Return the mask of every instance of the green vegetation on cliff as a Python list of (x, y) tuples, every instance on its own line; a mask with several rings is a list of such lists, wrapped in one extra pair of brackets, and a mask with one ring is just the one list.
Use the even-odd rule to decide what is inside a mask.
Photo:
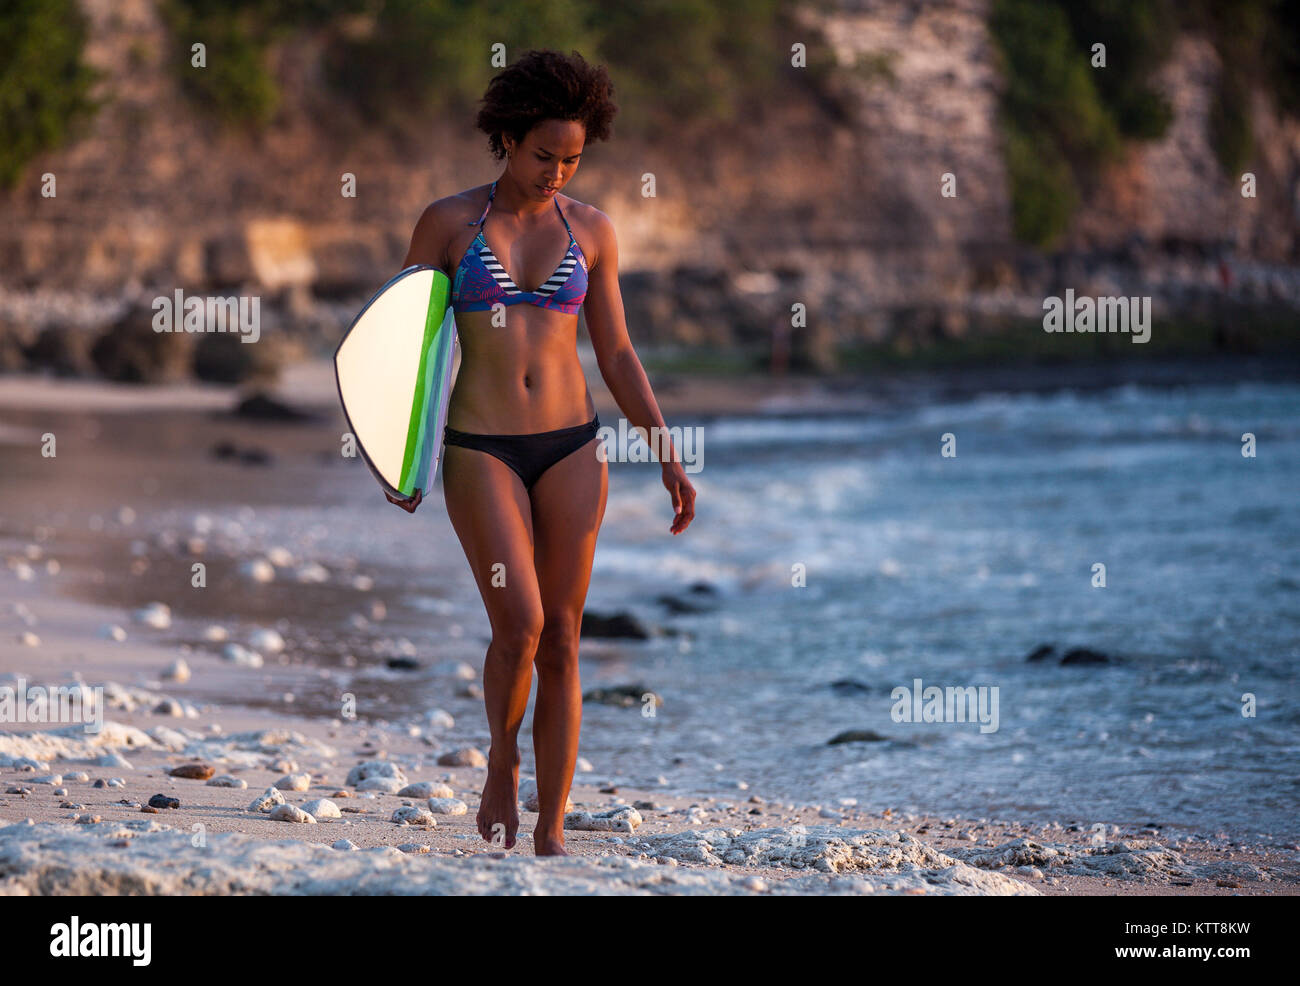
[[(1171, 106), (1153, 82), (1181, 33), (1195, 33), (1213, 41), (1222, 65), (1210, 111), (1208, 136), (1226, 176), (1235, 181), (1255, 153), (1249, 95), (1256, 88), (1272, 93), (1280, 112), (1300, 117), (1300, 6), (1292, 0), (1190, 0), (1176, 5), (1172, 0), (995, 0), (989, 26), (999, 51), (1005, 83), (1001, 113), (1015, 233), (1024, 242), (1050, 249), (1065, 233), (1087, 187), (1103, 166), (1115, 160), (1125, 141), (1158, 139), (1172, 120)], [(1105, 66), (1093, 66), (1093, 45), (1104, 44)]]
[[(1116, 160), (1125, 139), (1154, 139), (1163, 135), (1173, 115), (1165, 98), (1152, 86), (1152, 76), (1169, 55), (1175, 23), (1168, 0), (1074, 0), (1065, 4), (1049, 0), (995, 0), (989, 26), (1001, 53), (1005, 87), (1001, 107), (1015, 234), (1025, 242), (1049, 248), (1063, 235), (1082, 196), (1083, 184), (1103, 165)], [(1105, 67), (1092, 67), (1093, 48), (1097, 43), (1105, 46)]]
[[(809, 72), (796, 77), (815, 91), (835, 64), (813, 30), (789, 31), (794, 7), (825, 6), (828, 0), (687, 0), (610, 5), (596, 0), (153, 0), (168, 34), (164, 63), (196, 111), (222, 126), (256, 133), (270, 126), (283, 102), (281, 87), (285, 63), (302, 52), (314, 95), (327, 97), (330, 110), (316, 121), (328, 127), (351, 118), (364, 126), (411, 132), (426, 129), (430, 113), (471, 111), (496, 70), (494, 55), (508, 62), (530, 46), (580, 51), (590, 60), (606, 63), (617, 80), (620, 129), (652, 139), (677, 122), (716, 123), (740, 118), (790, 80), (789, 43), (794, 35), (810, 41)], [(100, 107), (85, 97), (97, 76), (81, 59), (87, 29), (76, 0), (13, 0), (0, 10), (0, 181), (12, 186), (35, 155), (66, 142), (77, 126)], [(127, 55), (132, 69), (142, 65), (144, 48), (135, 43)], [(196, 45), (203, 45), (202, 65), (195, 65)]]
[(1182, 10), (1186, 25), (1213, 40), (1222, 64), (1211, 109), (1209, 127), (1212, 146), (1225, 173), (1234, 180), (1249, 166), (1254, 155), (1255, 140), (1250, 100), (1252, 89), (1261, 88), (1271, 92), (1281, 113), (1300, 118), (1300, 6), (1292, 0), (1236, 0), (1232, 3), (1197, 0)]
[[(329, 96), (318, 122), (328, 126), (345, 120), (409, 131), (424, 130), (431, 113), (470, 111), (494, 72), (493, 53), (509, 61), (530, 46), (582, 51), (589, 60), (607, 63), (616, 81), (621, 132), (661, 140), (683, 121), (706, 125), (750, 119), (754, 109), (801, 85), (827, 118), (850, 123), (837, 73), (888, 79), (887, 60), (844, 70), (815, 26), (795, 22), (795, 9), (837, 10), (838, 0), (651, 0), (620, 5), (594, 0), (154, 0), (169, 36), (166, 59), (175, 80), (197, 109), (225, 125), (255, 131), (269, 127), (280, 105), (287, 61), (313, 93)], [(993, 0), (989, 22), (1005, 84), (1000, 110), (1015, 232), (1023, 241), (1045, 248), (1057, 243), (1101, 170), (1120, 155), (1127, 141), (1156, 139), (1166, 132), (1173, 111), (1155, 80), (1181, 35), (1192, 33), (1212, 42), (1222, 63), (1210, 110), (1209, 136), (1226, 177), (1234, 181), (1255, 155), (1250, 94), (1263, 88), (1282, 112), (1300, 117), (1300, 2), (1281, 0)], [(35, 156), (68, 142), (100, 106), (88, 96), (97, 74), (82, 62), (87, 28), (77, 0), (11, 0), (0, 8), (0, 184), (12, 187)], [(807, 71), (790, 71), (790, 45), (797, 40), (808, 44)], [(1093, 67), (1093, 45), (1105, 45), (1106, 67)], [(192, 65), (194, 44), (205, 48), (205, 67)], [(129, 58), (138, 66), (141, 49), (133, 46)]]
[(7, 0), (0, 8), (0, 185), (13, 188), (28, 163), (39, 154), (63, 145), (76, 137), (80, 126), (94, 116), (99, 104), (88, 95), (99, 76), (81, 60), (87, 27), (75, 0)]
[[(319, 41), (322, 79), (339, 106), (351, 107), (366, 124), (398, 130), (419, 129), (430, 112), (471, 109), (496, 70), (491, 59), (498, 44), (506, 62), (530, 46), (581, 51), (588, 60), (607, 63), (617, 78), (621, 125), (640, 132), (657, 117), (675, 113), (704, 120), (721, 120), (736, 112), (738, 98), (753, 99), (766, 95), (788, 57), (774, 34), (791, 0), (723, 0), (612, 5), (590, 0), (185, 0), (159, 0), (176, 41), (172, 64), (185, 91), (203, 108), (226, 121), (257, 131), (269, 124), (281, 97), (269, 64), (272, 45), (287, 38)], [(192, 67), (190, 45), (197, 41), (207, 45), (207, 69)]]
[[(360, 3), (339, 3), (332, 0), (158, 0), (159, 11), (171, 35), (168, 63), (184, 94), (202, 111), (226, 126), (257, 130), (267, 127), (280, 103), (280, 90), (269, 64), (269, 48), (305, 28), (328, 21), (345, 7), (362, 7)], [(203, 63), (195, 66), (195, 45), (203, 45)]]

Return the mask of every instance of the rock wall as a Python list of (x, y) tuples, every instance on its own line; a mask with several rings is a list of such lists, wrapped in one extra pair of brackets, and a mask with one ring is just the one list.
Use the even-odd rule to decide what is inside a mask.
[[(1162, 295), (1178, 304), (1226, 288), (1218, 259), (1231, 257), (1235, 292), (1300, 306), (1300, 126), (1278, 119), (1262, 93), (1256, 101), (1258, 199), (1242, 199), (1237, 176), (1222, 175), (1207, 141), (1205, 122), (1219, 61), (1209, 41), (1185, 36), (1163, 75), (1178, 116), (1164, 140), (1134, 147), (1090, 192), (1064, 250), (1050, 259), (1014, 243), (996, 113), (1000, 81), (985, 0), (841, 0), (830, 14), (801, 11), (807, 45), (829, 44), (844, 70), (821, 100), (800, 87), (719, 128), (684, 120), (676, 140), (642, 145), (620, 137), (595, 146), (570, 191), (609, 214), (619, 229), (622, 281), (631, 332), (637, 341), (763, 347), (800, 301), (810, 313), (801, 356), (822, 366), (842, 342), (978, 332), (1009, 315), (1036, 316), (1043, 296), (1070, 286)], [(433, 198), (488, 180), (500, 171), (467, 119), (431, 121), (425, 139), (401, 147), (362, 127), (320, 126), (331, 109), (310, 79), (318, 52), (309, 38), (273, 51), (286, 100), (271, 129), (259, 139), (223, 132), (190, 111), (162, 60), (169, 39), (152, 0), (80, 0), (91, 23), (87, 60), (109, 74), (103, 93), (111, 98), (81, 141), (35, 160), (21, 186), (0, 199), (0, 368), (19, 368), (45, 329), (101, 333), (159, 293), (258, 293), (275, 329), (327, 350), (366, 297), (401, 265), (415, 218)], [(657, 197), (641, 197), (642, 174), (656, 175)], [(357, 197), (339, 194), (344, 173), (356, 175)], [(41, 196), (42, 174), (57, 180), (57, 198)], [(956, 198), (939, 194), (945, 173), (956, 179)]]

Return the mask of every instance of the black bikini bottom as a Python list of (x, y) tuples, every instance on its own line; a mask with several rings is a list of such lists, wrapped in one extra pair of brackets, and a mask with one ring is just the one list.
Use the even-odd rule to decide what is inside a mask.
[(508, 465), (521, 479), (526, 489), (531, 489), (544, 472), (557, 462), (579, 449), (596, 436), (599, 425), (598, 416), (594, 415), (590, 422), (582, 425), (538, 433), (494, 435), (462, 432), (448, 427), (444, 429), (444, 443), (487, 452)]

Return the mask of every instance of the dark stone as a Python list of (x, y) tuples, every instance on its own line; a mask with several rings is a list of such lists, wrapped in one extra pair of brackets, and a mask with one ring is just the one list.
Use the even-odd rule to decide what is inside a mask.
[(873, 690), (868, 684), (852, 679), (840, 679), (830, 683), (830, 688), (835, 694), (846, 697), (850, 697), (869, 693)]
[(1085, 648), (1075, 648), (1067, 652), (1062, 658), (1060, 663), (1064, 665), (1077, 664), (1101, 664), (1110, 663), (1111, 659), (1107, 655)]
[(699, 605), (679, 599), (669, 595), (661, 595), (656, 598), (656, 602), (663, 606), (674, 615), (703, 613), (711, 611), (712, 607)]
[(239, 454), (239, 461), (245, 464), (256, 465), (268, 465), (272, 460), (272, 456), (264, 450), (249, 447), (241, 450)]
[(233, 413), (237, 417), (249, 419), (271, 421), (304, 421), (314, 419), (314, 415), (294, 408), (259, 391), (240, 401)]
[(1036, 662), (1041, 661), (1053, 654), (1055, 649), (1053, 645), (1047, 644), (1042, 644), (1030, 653), (1026, 659), (1026, 662)]
[(193, 763), (178, 766), (169, 771), (169, 776), (200, 780), (207, 780), (215, 774), (215, 768), (211, 765), (200, 763)]
[(870, 730), (845, 730), (828, 741), (827, 745), (834, 745), (853, 742), (888, 742), (889, 738)]
[(21, 349), (27, 367), (34, 369), (46, 369), (61, 377), (90, 377), (95, 375), (96, 368), (90, 354), (92, 336), (90, 332), (63, 325), (54, 325), (43, 328), (30, 344)]
[(641, 705), (646, 694), (653, 694), (655, 706), (663, 706), (662, 698), (645, 685), (635, 683), (626, 685), (592, 689), (583, 694), (583, 700), (621, 707), (633, 707)]
[(100, 374), (107, 379), (119, 382), (152, 383), (170, 380), (178, 381), (188, 378), (195, 342), (193, 333), (155, 331), (152, 324), (154, 312), (149, 308), (137, 305), (103, 331), (90, 349), (90, 358)]
[(149, 807), (157, 808), (170, 808), (175, 809), (180, 807), (180, 803), (178, 799), (173, 798), (160, 794), (156, 794), (150, 798), (148, 803)]
[(621, 638), (648, 639), (650, 635), (632, 615), (625, 612), (616, 613), (610, 616), (603, 616), (590, 611), (584, 611), (580, 634), (584, 636), (600, 638)]
[(396, 670), (418, 670), (421, 666), (417, 660), (405, 657), (387, 658), (386, 665), (389, 669)]
[(241, 383), (253, 377), (260, 368), (261, 350), (257, 344), (244, 343), (242, 333), (224, 333), (210, 332), (202, 335), (196, 343), (192, 367), (194, 377), (200, 380), (218, 383)]
[(703, 581), (698, 581), (691, 584), (688, 591), (695, 594), (717, 595), (718, 591), (713, 585)]
[(231, 460), (253, 465), (268, 465), (272, 460), (272, 456), (264, 450), (253, 447), (240, 447), (228, 441), (221, 441), (211, 447), (210, 454), (216, 459)]

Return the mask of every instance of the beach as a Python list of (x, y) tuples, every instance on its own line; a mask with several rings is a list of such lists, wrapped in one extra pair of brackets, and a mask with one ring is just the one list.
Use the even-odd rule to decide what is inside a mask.
[[(689, 798), (652, 789), (610, 788), (599, 764), (579, 773), (570, 795), (575, 811), (596, 813), (632, 804), (643, 821), (630, 832), (568, 830), (569, 860), (531, 857), (528, 832), (536, 814), (522, 812), (519, 843), (507, 854), (483, 841), (472, 823), (484, 768), (440, 766), (436, 759), (484, 731), (469, 708), (451, 729), (413, 731), (393, 723), (326, 720), (206, 701), (207, 691), (289, 693), (303, 673), (271, 663), (260, 669), (234, 669), (216, 656), (188, 653), (189, 682), (159, 680), (176, 658), (172, 650), (135, 639), (148, 636), (134, 625), (121, 643), (95, 635), (102, 613), (85, 605), (41, 598), (6, 575), (6, 597), (42, 614), (39, 649), (5, 647), (0, 682), (65, 683), (76, 677), (89, 686), (112, 683), (121, 704), (105, 710), (104, 728), (95, 735), (80, 726), (7, 730), (0, 738), (0, 763), (26, 757), (41, 761), (34, 769), (0, 766), (0, 891), (7, 895), (148, 893), (261, 894), (949, 894), (1000, 895), (1295, 894), (1299, 887), (1295, 853), (1193, 838), (1170, 842), (1132, 831), (1097, 832), (998, 820), (869, 813), (850, 805), (800, 805), (766, 800), (758, 783), (729, 800)], [(444, 782), (467, 807), (465, 815), (435, 815), (436, 827), (392, 821), (394, 812), (421, 799), (358, 791), (344, 783), (352, 767), (371, 762), (397, 763), (411, 782)], [(309, 773), (308, 789), (282, 792), (290, 805), (332, 799), (342, 817), (307, 823), (279, 821), (248, 807), (279, 779)], [(247, 784), (233, 789), (168, 775), (178, 765), (204, 763)], [(142, 807), (157, 794), (178, 800), (180, 806), (143, 814)], [(449, 694), (466, 680), (451, 669), (444, 673)], [(94, 782), (116, 777), (125, 786), (96, 788)], [(110, 753), (130, 764), (98, 765)]]
[[(971, 734), (908, 734), (885, 718), (879, 655), (838, 668), (820, 664), (807, 686), (870, 696), (875, 720), (851, 709), (833, 721), (881, 728), (884, 741), (828, 746), (829, 723), (808, 731), (791, 696), (767, 708), (763, 689), (788, 689), (779, 622), (732, 626), (764, 591), (767, 564), (713, 545), (691, 564), (663, 552), (636, 560), (637, 545), (667, 534), (666, 494), (646, 481), (612, 503), (620, 514), (599, 547), (589, 611), (626, 612), (651, 630), (649, 640), (583, 635), (583, 690), (654, 690), (663, 709), (588, 697), (565, 859), (535, 859), (528, 834), (537, 815), (522, 810), (518, 844), (508, 853), (482, 840), (474, 826), (488, 737), (478, 685), (488, 626), (438, 495), (410, 518), (388, 505), (360, 462), (339, 463), (327, 365), (296, 368), (275, 396), (320, 416), (314, 424), (224, 418), (240, 396), (227, 388), (140, 389), (103, 384), (0, 384), (0, 432), (7, 469), (1, 523), (0, 687), (72, 685), (101, 696), (103, 727), (7, 722), (0, 733), (0, 893), (25, 894), (631, 894), (1292, 895), (1300, 891), (1300, 847), (1266, 802), (1230, 825), (1154, 800), (1147, 819), (1116, 802), (1084, 816), (1071, 801), (1015, 794), (1013, 781), (985, 812), (936, 810), (891, 777), (918, 756), (956, 756)], [(882, 403), (881, 391), (835, 393), (808, 381), (684, 381), (658, 395), (669, 423), (708, 421), (720, 437), (711, 469), (724, 472), (760, 416), (798, 410), (831, 427)], [(777, 743), (785, 714), (790, 730), (788, 756), (824, 780), (815, 786), (745, 737), (753, 729)], [(735, 665), (709, 633), (766, 637), (767, 651)], [(682, 610), (675, 621), (642, 604), (668, 585)], [(997, 680), (1014, 695), (1025, 648), (1019, 642)], [(46, 431), (58, 436), (59, 456), (42, 462), (29, 451)], [(531, 769), (531, 706), (520, 734), (523, 780)], [(823, 770), (819, 759), (857, 748), (873, 751)], [(590, 374), (602, 421), (619, 416)], [(936, 798), (959, 804), (935, 767)], [(277, 813), (279, 801), (322, 814)], [(193, 587), (194, 563), (203, 562), (206, 586)], [(878, 789), (850, 769), (880, 774)], [(144, 810), (158, 794), (177, 805)], [(634, 475), (620, 462), (611, 486)], [(883, 680), (911, 679), (896, 666)]]

